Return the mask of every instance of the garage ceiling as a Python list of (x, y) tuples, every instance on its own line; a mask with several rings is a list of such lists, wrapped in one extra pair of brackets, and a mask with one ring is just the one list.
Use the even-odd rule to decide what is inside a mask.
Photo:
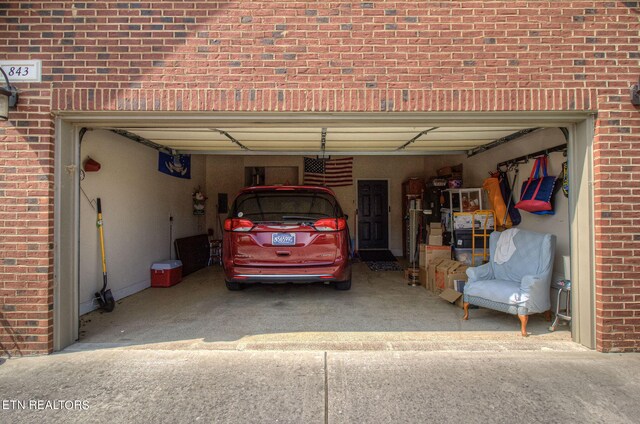
[(326, 153), (341, 154), (395, 154), (442, 154), (466, 152), (479, 146), (485, 145), (528, 128), (516, 125), (497, 126), (427, 126), (423, 127), (411, 126), (305, 127), (269, 126), (192, 128), (170, 127), (165, 128), (131, 127), (118, 128), (119, 133), (145, 141), (182, 153), (203, 154), (232, 154), (236, 153), (259, 154), (319, 154)]

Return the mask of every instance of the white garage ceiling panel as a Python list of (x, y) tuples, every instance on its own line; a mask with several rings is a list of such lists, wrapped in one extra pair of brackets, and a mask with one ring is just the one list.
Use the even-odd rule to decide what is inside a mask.
[(178, 127), (156, 128), (120, 128), (123, 130), (162, 146), (181, 152), (208, 153), (257, 153), (320, 154), (324, 152), (365, 153), (397, 153), (436, 154), (444, 152), (463, 152), (513, 134), (526, 128), (512, 125), (501, 127), (466, 126), (462, 127), (375, 126), (365, 127), (300, 127), (286, 126), (203, 128), (182, 128)]

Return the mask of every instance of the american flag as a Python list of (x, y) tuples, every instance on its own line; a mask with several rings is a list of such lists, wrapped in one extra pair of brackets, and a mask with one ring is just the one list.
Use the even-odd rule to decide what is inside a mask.
[(308, 185), (321, 185), (329, 187), (337, 187), (353, 185), (352, 171), (353, 161), (353, 157), (348, 157), (336, 159), (318, 159), (304, 157), (304, 183)]

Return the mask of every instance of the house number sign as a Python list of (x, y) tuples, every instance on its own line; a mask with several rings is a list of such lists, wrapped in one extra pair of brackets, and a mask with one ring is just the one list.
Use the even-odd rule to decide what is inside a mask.
[(0, 61), (0, 65), (5, 73), (6, 73), (11, 83), (18, 82), (41, 82), (41, 60), (21, 60), (13, 61), (7, 60), (5, 61)]

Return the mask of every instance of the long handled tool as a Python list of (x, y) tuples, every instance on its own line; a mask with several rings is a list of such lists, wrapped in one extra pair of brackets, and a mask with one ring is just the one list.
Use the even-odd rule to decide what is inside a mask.
[(101, 290), (95, 294), (99, 307), (107, 312), (113, 311), (115, 307), (115, 300), (110, 289), (107, 289), (107, 274), (105, 253), (103, 223), (101, 206), (101, 202), (100, 198), (97, 198), (97, 225), (99, 232), (102, 262), (103, 280), (103, 286)]

